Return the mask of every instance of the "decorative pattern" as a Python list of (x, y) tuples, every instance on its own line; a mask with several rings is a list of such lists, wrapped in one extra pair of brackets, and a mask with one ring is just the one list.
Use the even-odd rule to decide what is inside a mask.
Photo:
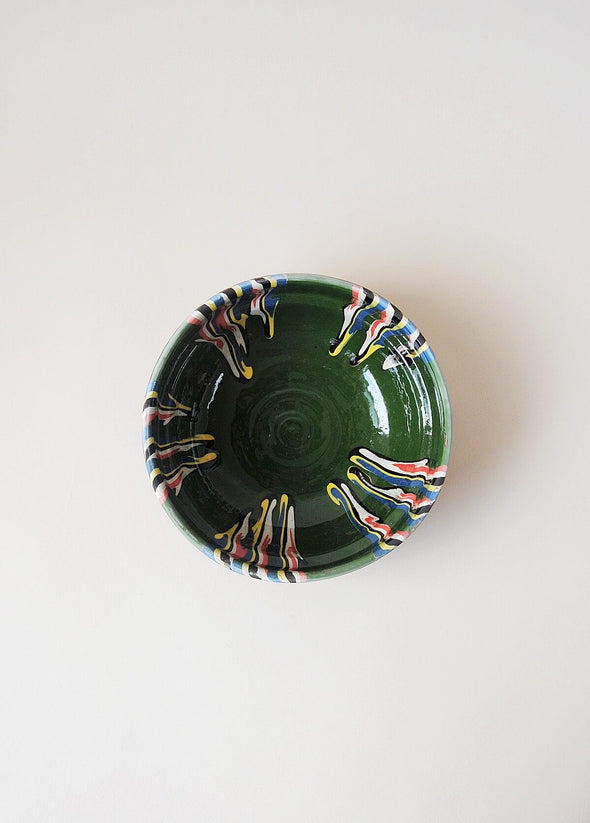
[(421, 497), (410, 492), (406, 492), (400, 487), (383, 488), (372, 483), (367, 475), (358, 468), (350, 467), (347, 473), (347, 478), (360, 487), (370, 495), (391, 508), (404, 509), (412, 520), (419, 520), (429, 511), (433, 504), (434, 500), (428, 496)]
[(182, 404), (169, 394), (165, 403), (160, 402), (157, 390), (152, 385), (148, 391), (144, 405), (144, 453), (147, 471), (159, 501), (164, 504), (171, 490), (178, 496), (184, 479), (198, 467), (211, 468), (218, 460), (218, 452), (213, 449), (214, 437), (209, 434), (199, 434), (180, 439), (163, 441), (154, 437), (152, 424), (154, 420), (162, 421), (163, 426), (167, 426), (174, 417), (185, 417), (190, 410), (188, 406)]
[(343, 481), (338, 480), (328, 484), (327, 490), (331, 500), (335, 503), (342, 506), (351, 521), (360, 533), (367, 537), (372, 544), (375, 557), (379, 557), (401, 544), (408, 535), (409, 531), (399, 531), (393, 532), (388, 525), (366, 509), (356, 498), (352, 493), (349, 486)]
[(406, 346), (402, 343), (385, 358), (382, 369), (396, 368), (404, 363), (411, 364), (414, 359), (419, 357), (425, 361), (431, 361), (434, 357), (425, 339), (411, 321), (393, 304), (369, 290), (355, 285), (352, 289), (352, 298), (350, 303), (343, 308), (343, 322), (337, 338), (331, 342), (329, 350), (332, 356), (338, 355), (356, 332), (363, 329), (367, 321), (372, 320), (366, 331), (364, 340), (357, 353), (350, 358), (350, 365), (355, 366), (368, 358), (376, 351), (384, 347), (393, 338), (406, 337)]
[[(305, 573), (300, 570), (301, 558), (297, 550), (295, 538), (295, 520), (294, 507), (287, 494), (283, 494), (280, 498), (266, 498), (261, 501), (260, 507), (261, 513), (255, 520), (254, 512), (248, 512), (242, 520), (235, 523), (228, 531), (214, 535), (219, 547), (213, 550), (212, 555), (218, 562), (258, 579), (265, 578), (282, 582), (299, 582), (305, 579)], [(272, 518), (276, 510), (278, 512), (275, 525)]]
[(246, 328), (248, 318), (257, 316), (262, 319), (266, 338), (272, 338), (274, 334), (274, 317), (278, 301), (272, 290), (287, 283), (287, 276), (278, 276), (270, 279), (260, 278), (248, 281), (218, 294), (194, 311), (187, 322), (196, 326), (201, 340), (216, 346), (225, 358), (234, 376), (238, 378), (251, 379), (253, 372), (252, 367), (245, 362), (248, 351)]
[[(350, 453), (350, 460), (354, 465), (348, 469), (347, 476), (350, 481), (369, 495), (389, 508), (401, 509), (405, 512), (404, 521), (408, 528), (393, 532), (389, 526), (361, 504), (347, 483), (338, 479), (328, 484), (327, 492), (333, 502), (343, 507), (354, 526), (369, 539), (373, 546), (374, 556), (379, 557), (399, 545), (432, 507), (437, 497), (446, 475), (447, 465), (430, 468), (427, 459), (414, 462), (397, 462), (361, 446)], [(365, 472), (369, 472), (389, 485), (381, 487), (373, 483)], [(405, 490), (409, 488), (417, 488), (417, 493)]]
[(385, 481), (395, 480), (402, 485), (419, 486), (425, 491), (438, 493), (446, 477), (447, 465), (442, 465), (431, 469), (428, 465), (428, 459), (412, 462), (398, 462), (376, 453), (366, 448), (362, 447), (352, 451), (350, 455), (351, 462), (363, 469), (372, 472)]
[[(200, 550), (219, 564), (248, 577), (286, 583), (329, 577), (360, 567), (399, 546), (432, 508), (445, 478), (449, 455), (451, 426), (448, 399), (440, 369), (422, 334), (396, 306), (366, 288), (313, 275), (280, 275), (249, 280), (222, 291), (195, 310), (168, 343), (153, 372), (143, 408), (145, 461), (152, 485), (167, 514)], [(406, 462), (386, 456), (389, 451), (424, 458)], [(278, 301), (283, 300), (277, 322)]]
[(166, 425), (174, 418), (179, 416), (184, 417), (191, 410), (189, 406), (183, 405), (169, 394), (165, 403), (159, 400), (158, 393), (155, 389), (149, 388), (146, 396), (143, 408), (143, 423), (144, 427), (148, 426), (153, 420), (157, 419)]

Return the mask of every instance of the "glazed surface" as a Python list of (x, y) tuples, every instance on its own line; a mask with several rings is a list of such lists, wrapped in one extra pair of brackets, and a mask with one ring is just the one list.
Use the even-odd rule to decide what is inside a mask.
[(375, 560), (402, 543), (430, 510), (444, 481), (450, 446), (450, 407), (444, 382), (429, 344), (401, 310), (369, 290), (343, 281), (300, 275), (253, 279), (220, 293), (193, 312), (171, 340), (155, 368), (144, 405), (144, 440), (146, 463), (156, 494), (176, 523), (207, 554), (232, 569), (254, 577), (291, 582), (343, 573)]

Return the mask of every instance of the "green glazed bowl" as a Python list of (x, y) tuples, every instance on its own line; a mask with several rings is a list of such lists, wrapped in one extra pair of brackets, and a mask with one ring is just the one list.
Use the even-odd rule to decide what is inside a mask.
[(170, 340), (155, 367), (144, 404), (144, 444), (147, 469), (156, 494), (175, 524), (206, 554), (226, 567), (255, 578), (291, 582), (335, 576), (368, 564), (401, 544), (431, 510), (445, 478), (450, 448), (451, 422), (448, 394), (434, 354), (416, 327), (394, 305), (367, 289), (343, 281), (311, 275), (281, 275), (247, 281), (218, 294), (194, 311)]

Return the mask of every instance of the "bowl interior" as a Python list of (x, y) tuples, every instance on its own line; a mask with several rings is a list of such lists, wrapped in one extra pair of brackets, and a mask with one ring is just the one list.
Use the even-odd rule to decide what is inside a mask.
[(450, 424), (447, 391), (431, 351), (412, 323), (390, 303), (362, 288), (325, 278), (293, 275), (250, 281), (228, 290), (197, 309), (169, 343), (156, 368), (147, 394), (146, 459), (157, 492), (176, 522), (204, 551), (226, 564), (257, 577), (293, 580), (339, 573), (371, 561), (400, 543), (429, 510), (443, 481), (449, 449)]

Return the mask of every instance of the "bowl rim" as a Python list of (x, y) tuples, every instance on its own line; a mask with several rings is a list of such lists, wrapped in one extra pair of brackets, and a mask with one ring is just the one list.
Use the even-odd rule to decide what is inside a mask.
[[(207, 556), (226, 568), (245, 576), (279, 582), (298, 582), (325, 579), (343, 575), (371, 564), (381, 558), (374, 554), (368, 541), (366, 552), (322, 566), (287, 572), (240, 560), (206, 543), (196, 534), (177, 508), (172, 495), (158, 493), (154, 475), (161, 469), (158, 458), (153, 456), (148, 460), (147, 445), (154, 437), (157, 427), (157, 419), (149, 416), (150, 403), (157, 392), (157, 388), (170, 366), (170, 356), (177, 343), (186, 332), (188, 323), (193, 315), (189, 315), (178, 327), (171, 336), (161, 352), (151, 373), (144, 399), (142, 437), (146, 467), (161, 504), (166, 513), (185, 537)], [(427, 365), (444, 411), (441, 432), (444, 438), (444, 464), (448, 467), (451, 452), (453, 424), (451, 403), (447, 386), (436, 357), (429, 346), (432, 356)], [(296, 282), (312, 289), (318, 286), (352, 289), (358, 287), (357, 283), (345, 279), (316, 274), (288, 273), (250, 278), (222, 291), (243, 289), (254, 281), (262, 279), (272, 282), (278, 278), (285, 279), (285, 284)], [(380, 298), (390, 306), (395, 306), (389, 300), (376, 292), (372, 292), (375, 298)], [(210, 303), (221, 296), (219, 291), (205, 303)], [(421, 521), (411, 529), (413, 533)]]

